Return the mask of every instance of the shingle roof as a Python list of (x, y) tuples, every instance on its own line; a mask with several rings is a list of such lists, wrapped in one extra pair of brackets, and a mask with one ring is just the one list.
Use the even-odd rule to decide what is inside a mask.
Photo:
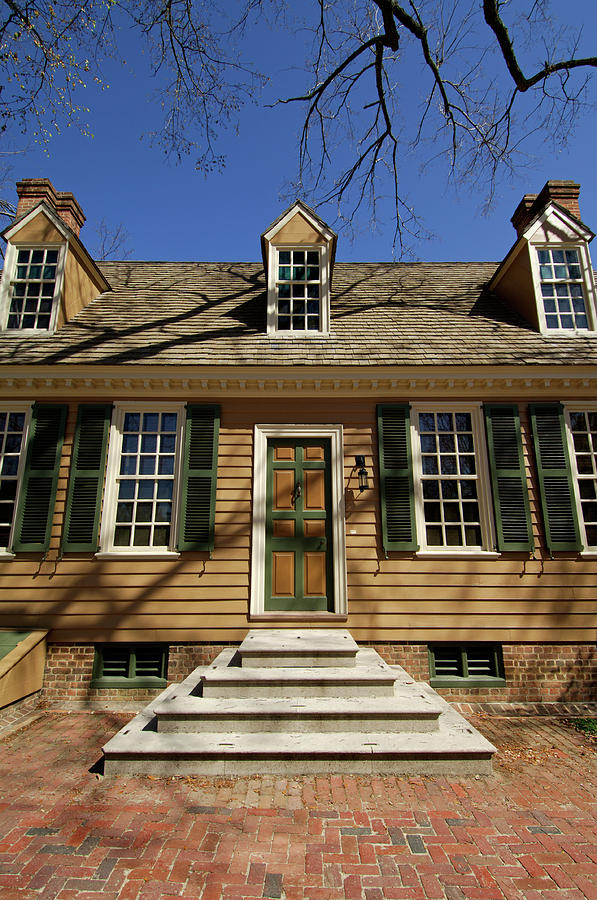
[(53, 336), (0, 334), (0, 364), (112, 364), (289, 366), (306, 365), (450, 365), (597, 364), (597, 336), (542, 336), (485, 289), (498, 263), (335, 263), (329, 336), (303, 338), (266, 335), (266, 289), (262, 267), (256, 263), (125, 262), (99, 264), (114, 290), (101, 295)]

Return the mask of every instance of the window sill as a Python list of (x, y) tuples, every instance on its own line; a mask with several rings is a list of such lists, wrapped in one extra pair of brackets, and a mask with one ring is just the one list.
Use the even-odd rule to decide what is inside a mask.
[(0, 561), (7, 561), (14, 560), (15, 558), (15, 553), (12, 552), (7, 550), (1, 550), (0, 553)]
[(167, 686), (167, 680), (162, 678), (132, 678), (128, 679), (122, 678), (99, 677), (92, 680), (90, 687), (93, 689), (107, 689), (111, 688), (118, 689), (162, 689)]
[(96, 559), (112, 559), (116, 560), (125, 559), (156, 559), (172, 560), (180, 558), (180, 552), (176, 551), (155, 551), (157, 552), (144, 551), (136, 552), (125, 548), (122, 552), (114, 550), (108, 551), (100, 551), (94, 554)]
[(16, 337), (26, 337), (45, 336), (55, 334), (55, 328), (47, 329), (9, 329), (5, 327), (1, 329), (2, 335), (8, 335)]
[(579, 555), (580, 557), (584, 559), (597, 559), (597, 549), (593, 550), (580, 551)]
[(497, 677), (475, 678), (455, 678), (442, 678), (435, 677), (430, 679), (429, 684), (435, 688), (447, 687), (454, 688), (465, 688), (506, 687), (506, 679)]
[(416, 552), (415, 556), (418, 558), (456, 558), (485, 559), (500, 559), (501, 553), (496, 551), (444, 549), (442, 550), (421, 550)]
[(249, 620), (270, 621), (288, 620), (301, 621), (347, 621), (348, 616), (344, 613), (338, 613), (323, 611), (268, 611), (257, 613), (250, 613)]
[(267, 332), (267, 338), (272, 339), (278, 339), (287, 340), (299, 338), (301, 339), (305, 338), (310, 339), (323, 338), (327, 339), (330, 338), (330, 331), (279, 331), (273, 330)]

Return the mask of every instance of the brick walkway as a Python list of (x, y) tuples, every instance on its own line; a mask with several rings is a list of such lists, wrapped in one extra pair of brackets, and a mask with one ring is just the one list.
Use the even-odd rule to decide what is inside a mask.
[(176, 897), (212, 900), (259, 897), (316, 900), (407, 898), (566, 900), (597, 897), (597, 746), (552, 718), (473, 716), (469, 717), (500, 749), (493, 776), (472, 778), (261, 777), (230, 779), (191, 777), (159, 779), (149, 777), (104, 779), (88, 770), (98, 759), (100, 745), (128, 718), (121, 714), (47, 711), (0, 741), (0, 899), (37, 897), (83, 900)]

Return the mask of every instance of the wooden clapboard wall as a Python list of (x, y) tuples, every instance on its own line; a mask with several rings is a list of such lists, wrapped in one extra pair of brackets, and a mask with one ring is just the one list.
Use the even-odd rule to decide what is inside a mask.
[[(544, 545), (525, 402), (520, 402), (523, 441), (531, 490), (531, 508), (536, 547), (535, 560), (522, 553), (503, 554), (500, 559), (418, 559), (411, 553), (394, 553), (386, 560), (381, 545), (379, 511), (375, 399), (233, 399), (193, 397), (193, 402), (219, 402), (221, 409), (215, 540), (214, 554), (186, 552), (176, 560), (98, 560), (88, 553), (70, 553), (58, 558), (77, 405), (70, 405), (53, 523), (51, 551), (43, 562), (39, 554), (18, 554), (14, 561), (0, 561), (0, 628), (50, 628), (49, 641), (241, 641), (250, 625), (248, 618), (250, 562), (253, 427), (255, 422), (344, 424), (347, 555), (349, 616), (347, 622), (333, 623), (350, 629), (357, 640), (429, 641), (433, 640), (552, 641), (596, 641), (597, 561), (577, 558), (577, 553), (561, 553), (551, 560), (543, 549)], [(373, 490), (358, 494), (354, 455), (365, 454)], [(115, 398), (94, 398), (93, 403)]]

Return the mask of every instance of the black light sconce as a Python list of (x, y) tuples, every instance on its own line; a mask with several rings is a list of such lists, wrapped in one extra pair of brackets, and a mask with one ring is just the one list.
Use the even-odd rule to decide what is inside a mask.
[(358, 477), (359, 491), (362, 492), (369, 489), (368, 473), (365, 464), (365, 455), (355, 455), (355, 464), (358, 469)]

